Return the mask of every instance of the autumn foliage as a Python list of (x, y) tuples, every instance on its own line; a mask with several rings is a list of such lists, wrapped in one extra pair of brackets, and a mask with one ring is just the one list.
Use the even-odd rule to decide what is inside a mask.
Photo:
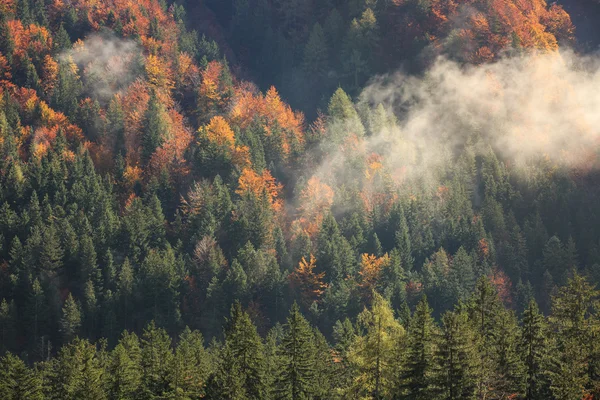
[(363, 293), (363, 296), (367, 299), (371, 299), (374, 291), (377, 291), (383, 269), (390, 265), (390, 258), (387, 253), (381, 257), (378, 257), (372, 254), (363, 253), (361, 256), (361, 261), (359, 274), (360, 276), (360, 287)]
[(299, 293), (302, 303), (307, 307), (311, 305), (314, 301), (318, 301), (323, 293), (327, 286), (323, 281), (325, 274), (324, 272), (319, 273), (315, 273), (314, 270), (316, 267), (316, 258), (311, 254), (308, 262), (303, 256), (298, 266), (289, 276), (289, 281), (291, 286)]
[(265, 196), (269, 203), (275, 211), (279, 211), (282, 207), (283, 203), (280, 197), (282, 188), (281, 184), (277, 183), (275, 179), (268, 170), (265, 169), (261, 174), (259, 174), (251, 168), (245, 168), (242, 172), (238, 182), (238, 188), (235, 192), (241, 196), (249, 195), (258, 198)]

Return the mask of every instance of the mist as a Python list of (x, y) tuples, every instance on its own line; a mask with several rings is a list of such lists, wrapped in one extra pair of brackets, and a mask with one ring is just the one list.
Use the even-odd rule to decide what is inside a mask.
[(71, 60), (78, 66), (84, 85), (84, 90), (93, 98), (98, 100), (101, 104), (105, 104), (117, 93), (127, 88), (143, 71), (142, 51), (140, 46), (135, 41), (119, 38), (112, 34), (95, 34), (88, 37), (83, 41), (76, 42), (71, 50), (64, 52), (61, 58)]
[[(458, 157), (467, 147), (476, 154), (482, 154), (492, 148), (506, 165), (525, 165), (543, 160), (559, 167), (588, 170), (597, 167), (595, 150), (600, 139), (600, 65), (597, 57), (578, 55), (569, 50), (560, 52), (538, 53), (506, 57), (492, 63), (475, 66), (465, 66), (444, 58), (440, 58), (419, 78), (399, 73), (373, 78), (357, 99), (356, 106), (366, 130), (363, 140), (349, 151), (346, 145), (332, 147), (315, 174), (334, 187), (358, 184), (368, 188), (369, 159), (376, 158), (399, 186), (415, 183), (421, 185), (438, 184), (440, 177), (453, 167)], [(327, 136), (338, 137), (345, 132), (336, 132), (342, 128), (348, 131), (348, 124), (330, 121)], [(351, 167), (362, 157), (364, 165), (357, 169)], [(361, 132), (362, 126), (349, 131)]]

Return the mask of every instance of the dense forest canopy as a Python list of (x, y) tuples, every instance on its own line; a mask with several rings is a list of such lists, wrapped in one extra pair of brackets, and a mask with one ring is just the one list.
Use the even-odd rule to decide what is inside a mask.
[(261, 0), (207, 1), (121, 0), (0, 0), (0, 399), (600, 399), (600, 222), (598, 156), (600, 140), (600, 65), (596, 56), (582, 53), (570, 17), (560, 5), (539, 0)]

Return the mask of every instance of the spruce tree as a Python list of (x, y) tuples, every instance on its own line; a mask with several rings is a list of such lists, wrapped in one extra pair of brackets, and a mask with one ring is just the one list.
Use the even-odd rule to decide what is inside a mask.
[(240, 303), (236, 301), (232, 307), (230, 316), (225, 331), (225, 347), (229, 349), (224, 353), (229, 354), (237, 360), (238, 366), (238, 371), (243, 382), (243, 385), (246, 395), (255, 399), (262, 399), (266, 397), (264, 348), (260, 337), (248, 314), (242, 310)]
[(521, 331), (521, 335), (518, 348), (525, 365), (525, 399), (530, 400), (543, 400), (551, 397), (548, 375), (547, 371), (550, 366), (550, 355), (552, 351), (552, 342), (549, 336), (549, 331), (544, 317), (539, 310), (535, 300), (531, 300), (523, 313), (523, 317)]
[(314, 359), (314, 340), (312, 331), (309, 324), (300, 312), (298, 305), (294, 303), (291, 309), (284, 328), (285, 332), (280, 347), (280, 358), (281, 364), (279, 376), (277, 382), (276, 399), (298, 400), (309, 398), (313, 395)]
[(4, 400), (42, 400), (45, 398), (43, 392), (43, 383), (40, 375), (37, 370), (28, 368), (21, 359), (7, 352), (0, 360), (0, 397)]
[(70, 292), (62, 309), (62, 317), (60, 321), (60, 328), (63, 338), (64, 343), (68, 343), (70, 341), (78, 334), (82, 321), (82, 317), (79, 304), (75, 300)]
[(197, 331), (193, 331), (186, 327), (179, 337), (179, 341), (177, 345), (174, 358), (174, 366), (171, 371), (171, 384), (174, 390), (175, 396), (180, 396), (184, 398), (202, 398), (205, 391), (205, 387), (210, 371), (210, 360), (209, 355), (204, 348), (202, 334)]
[(140, 363), (142, 370), (142, 380), (141, 391), (143, 398), (151, 399), (160, 398), (168, 395), (171, 389), (171, 384), (170, 380), (174, 354), (171, 347), (171, 339), (167, 332), (163, 329), (156, 327), (154, 321), (151, 321), (144, 330), (141, 341), (141, 356)]
[(160, 102), (156, 95), (153, 93), (150, 98), (144, 118), (144, 133), (142, 139), (142, 159), (147, 162), (155, 151), (164, 141), (168, 133), (169, 128), (165, 113), (166, 113), (164, 106)]
[(109, 375), (107, 393), (110, 398), (114, 398), (126, 400), (134, 400), (139, 392), (142, 378), (141, 361), (141, 353), (139, 339), (135, 334), (124, 331), (117, 345), (111, 353), (107, 371)]
[(94, 345), (83, 339), (76, 338), (74, 341), (62, 347), (57, 357), (47, 367), (50, 371), (50, 382), (53, 395), (58, 399), (77, 399), (106, 400), (106, 396), (103, 379), (104, 370)]
[(440, 399), (455, 400), (475, 399), (477, 376), (478, 355), (476, 345), (475, 333), (468, 319), (467, 313), (463, 311), (445, 313), (442, 319), (443, 327), (440, 339), (437, 357), (436, 382), (435, 386), (439, 389)]
[(396, 394), (396, 398), (417, 399), (427, 400), (435, 398), (435, 355), (437, 351), (437, 343), (436, 338), (438, 333), (438, 329), (431, 315), (432, 311), (427, 302), (426, 296), (423, 296), (416, 308), (415, 312), (410, 321), (408, 331), (406, 355), (406, 360), (401, 374), (400, 387)]
[(600, 292), (593, 287), (584, 277), (573, 271), (573, 275), (552, 299), (552, 313), (550, 317), (550, 321), (556, 333), (559, 356), (551, 369), (552, 391), (556, 398), (574, 398), (596, 384), (590, 380), (598, 373), (593, 369), (597, 364), (593, 362), (594, 336), (597, 326), (597, 317), (594, 313), (598, 306)]

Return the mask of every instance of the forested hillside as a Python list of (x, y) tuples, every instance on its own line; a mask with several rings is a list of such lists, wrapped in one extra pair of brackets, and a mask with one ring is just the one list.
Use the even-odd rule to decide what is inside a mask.
[(558, 5), (539, 0), (257, 0), (168, 2), (152, 0), (0, 0), (0, 399), (600, 399), (600, 183), (598, 154), (600, 142), (600, 67), (594, 55), (578, 54), (574, 27), (568, 14)]

